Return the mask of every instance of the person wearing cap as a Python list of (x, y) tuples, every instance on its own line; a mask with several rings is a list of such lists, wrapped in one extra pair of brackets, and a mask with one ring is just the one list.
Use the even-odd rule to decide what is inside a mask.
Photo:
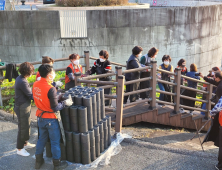
[(73, 104), (71, 96), (64, 101), (58, 103), (56, 88), (51, 85), (54, 77), (53, 75), (54, 71), (52, 65), (41, 65), (38, 70), (40, 74), (41, 78), (40, 80), (35, 82), (33, 86), (33, 96), (36, 107), (38, 108), (36, 112), (39, 130), (39, 138), (36, 147), (36, 152), (35, 154), (36, 158), (35, 169), (39, 169), (44, 162), (43, 155), (44, 148), (48, 139), (48, 135), (50, 140), (53, 160), (54, 170), (59, 170), (67, 167), (67, 162), (61, 162), (61, 157), (60, 140), (61, 136), (60, 131), (60, 125), (58, 119), (58, 115), (59, 117), (58, 111), (63, 109), (65, 106), (69, 106)]
[[(112, 70), (111, 64), (109, 60), (108, 61), (109, 55), (108, 51), (104, 50), (101, 50), (99, 53), (99, 59), (97, 59), (94, 63), (94, 64), (91, 69), (87, 71), (87, 73), (88, 75), (97, 74), (97, 75), (104, 74), (111, 72)], [(111, 81), (112, 79), (112, 77), (110, 76), (106, 76), (108, 77), (99, 78), (99, 81)], [(111, 88), (106, 88), (108, 89), (104, 89), (104, 94), (111, 94)], [(110, 106), (112, 101), (113, 100), (105, 100), (105, 106)], [(96, 86), (100, 87), (98, 86), (104, 86), (99, 84)]]
[(27, 78), (31, 76), (34, 72), (34, 66), (28, 62), (27, 62), (20, 64), (19, 71), (21, 75), (16, 78), (15, 83), (15, 101), (14, 110), (17, 116), (18, 120), (18, 125), (17, 146), (17, 154), (23, 156), (27, 156), (31, 155), (24, 149), (27, 149), (35, 147), (35, 145), (28, 142), (30, 135), (30, 124), (31, 104), (31, 100), (33, 100), (33, 98), (30, 86), (27, 80)]
[(82, 71), (82, 67), (79, 63), (80, 56), (78, 54), (74, 53), (72, 54), (70, 54), (69, 57), (70, 62), (71, 62), (66, 69), (65, 82), (65, 90), (69, 90), (71, 88), (75, 87), (75, 76), (74, 74), (78, 72), (80, 72), (82, 76), (83, 69)]

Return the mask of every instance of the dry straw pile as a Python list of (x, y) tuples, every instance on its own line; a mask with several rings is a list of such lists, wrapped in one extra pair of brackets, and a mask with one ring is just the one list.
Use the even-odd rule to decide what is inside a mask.
[(56, 0), (56, 5), (61, 6), (73, 7), (90, 6), (109, 6), (124, 5), (128, 4), (128, 0)]

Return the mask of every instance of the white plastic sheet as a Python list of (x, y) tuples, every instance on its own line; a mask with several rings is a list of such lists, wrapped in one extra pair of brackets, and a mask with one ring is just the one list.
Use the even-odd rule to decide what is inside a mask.
[[(82, 170), (88, 169), (95, 168), (99, 166), (105, 166), (111, 163), (110, 162), (111, 157), (117, 155), (122, 149), (121, 145), (120, 144), (124, 139), (125, 138), (132, 138), (132, 137), (126, 134), (118, 133), (116, 135), (116, 138), (112, 138), (112, 142), (110, 146), (102, 153), (101, 154), (96, 160), (91, 163), (86, 165), (78, 164), (70, 162), (68, 162), (69, 166), (69, 168), (73, 169)], [(52, 158), (50, 158), (46, 157), (46, 155), (44, 151), (44, 155), (45, 163), (53, 164), (52, 163)], [(35, 158), (35, 155), (32, 157)]]

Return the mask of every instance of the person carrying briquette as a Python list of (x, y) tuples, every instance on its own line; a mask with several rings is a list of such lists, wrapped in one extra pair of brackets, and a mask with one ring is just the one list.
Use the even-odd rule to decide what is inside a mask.
[[(42, 56), (42, 65), (49, 64), (47, 65), (52, 65), (53, 67), (54, 60), (50, 57), (46, 56)], [(56, 81), (58, 82), (52, 82), (52, 85), (57, 88), (62, 86), (64, 84), (60, 81)], [(37, 72), (36, 77), (36, 81), (39, 81), (41, 78), (40, 74), (38, 73), (40, 72)], [(55, 77), (55, 74), (54, 75)]]
[(18, 125), (17, 146), (17, 154), (23, 156), (27, 156), (31, 155), (24, 149), (27, 149), (35, 147), (35, 144), (31, 144), (28, 142), (30, 135), (30, 124), (31, 104), (31, 100), (33, 100), (33, 98), (30, 86), (27, 80), (27, 78), (31, 76), (34, 72), (34, 66), (28, 62), (25, 62), (20, 65), (18, 72), (19, 71), (21, 75), (16, 78), (15, 83), (15, 101), (14, 110), (17, 116), (18, 120)]
[[(154, 61), (157, 55), (159, 50), (156, 48), (154, 47), (150, 49), (147, 54), (141, 57), (140, 62), (142, 64), (146, 66), (150, 66), (151, 64), (151, 62), (153, 59)], [(149, 80), (147, 81), (140, 82), (140, 89), (142, 89), (149, 88), (150, 86), (150, 82)], [(150, 72), (146, 71), (142, 71), (144, 72), (141, 72), (140, 78), (145, 78), (150, 77)], [(145, 92), (140, 93), (140, 98), (145, 99), (145, 98), (149, 98), (149, 91)]]
[(82, 71), (82, 67), (79, 63), (80, 56), (78, 54), (74, 53), (72, 54), (70, 54), (69, 57), (70, 62), (71, 62), (66, 69), (65, 82), (65, 90), (69, 90), (71, 88), (75, 87), (75, 78), (74, 73), (80, 72), (82, 75), (83, 69)]
[(61, 162), (61, 153), (60, 144), (61, 132), (64, 136), (63, 128), (59, 122), (60, 116), (59, 110), (62, 110), (65, 106), (69, 106), (73, 104), (71, 97), (70, 95), (68, 99), (58, 103), (56, 88), (51, 85), (51, 83), (53, 80), (53, 73), (54, 71), (52, 65), (41, 65), (38, 70), (41, 76), (41, 80), (35, 82), (33, 86), (33, 96), (35, 104), (37, 108), (36, 114), (38, 123), (39, 133), (39, 138), (37, 142), (35, 155), (36, 157), (35, 169), (39, 169), (44, 162), (43, 155), (44, 148), (49, 137), (51, 145), (51, 149), (53, 160), (54, 170), (59, 170), (63, 169), (67, 167), (67, 162)]
[[(143, 48), (139, 46), (135, 46), (132, 50), (132, 54), (129, 58), (127, 62), (126, 70), (134, 69), (139, 68), (144, 66), (145, 65), (141, 65), (139, 61), (139, 57), (143, 56), (142, 55)], [(126, 73), (125, 75), (125, 79), (126, 81), (135, 80), (140, 78), (140, 71), (135, 71), (137, 72)], [(128, 92), (137, 91), (139, 88), (140, 83), (139, 82), (127, 85), (126, 86), (126, 93)], [(137, 94), (132, 94), (134, 95), (130, 95), (130, 102), (135, 102), (138, 98), (139, 100), (139, 95)], [(126, 104), (129, 96), (124, 96), (124, 104)]]
[[(104, 74), (111, 72), (112, 70), (111, 64), (109, 60), (108, 61), (109, 55), (108, 51), (104, 50), (101, 50), (99, 53), (99, 59), (97, 59), (94, 63), (94, 64), (90, 70), (88, 71), (87, 72), (88, 75), (91, 75), (96, 73), (97, 75)], [(112, 77), (110, 76), (106, 76), (108, 77), (100, 78), (99, 77), (99, 81), (111, 81), (112, 79)], [(105, 106), (110, 106), (112, 101), (111, 99), (107, 99), (109, 100), (105, 100)], [(108, 89), (104, 89), (104, 94), (111, 94), (111, 88), (106, 88)], [(96, 86), (100, 87), (98, 86), (104, 86), (99, 84)]]
[[(162, 58), (163, 65), (162, 63), (159, 67), (159, 69), (162, 69), (167, 71), (172, 72), (174, 71), (173, 67), (170, 63), (171, 61), (171, 57), (168, 55), (164, 55)], [(170, 83), (170, 75), (166, 73), (162, 72), (159, 72), (157, 75), (158, 78), (165, 81), (169, 81)], [(160, 90), (165, 91), (171, 92), (171, 88), (169, 84), (166, 84), (158, 82), (158, 87), (159, 85)], [(169, 102), (171, 102), (171, 96), (169, 95), (165, 95), (167, 94), (160, 93), (159, 100)], [(159, 104), (161, 107), (165, 105), (160, 103)]]

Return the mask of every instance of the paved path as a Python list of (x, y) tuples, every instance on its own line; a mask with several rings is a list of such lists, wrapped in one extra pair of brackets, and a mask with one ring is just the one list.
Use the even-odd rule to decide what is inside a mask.
[[(128, 139), (121, 143), (123, 149), (119, 154), (112, 157), (110, 165), (104, 167), (100, 167), (96, 169), (107, 170), (115, 169), (122, 170), (139, 170), (143, 169), (158, 170), (198, 170), (209, 170), (214, 169), (214, 166), (217, 162), (217, 154), (199, 152), (195, 151), (191, 151), (180, 149), (175, 149), (171, 147), (168, 147), (157, 144), (153, 144), (149, 142), (145, 142), (132, 139)], [(16, 154), (16, 146), (17, 124), (8, 121), (0, 120), (0, 170), (33, 170), (35, 161), (31, 156), (27, 157), (21, 157)], [(36, 128), (33, 127), (30, 142), (36, 143), (37, 139), (37, 133)], [(52, 164), (46, 163), (42, 166), (42, 170), (47, 170), (52, 169)], [(35, 149), (28, 150), (34, 156)], [(69, 170), (74, 169), (72, 165), (65, 169)]]

